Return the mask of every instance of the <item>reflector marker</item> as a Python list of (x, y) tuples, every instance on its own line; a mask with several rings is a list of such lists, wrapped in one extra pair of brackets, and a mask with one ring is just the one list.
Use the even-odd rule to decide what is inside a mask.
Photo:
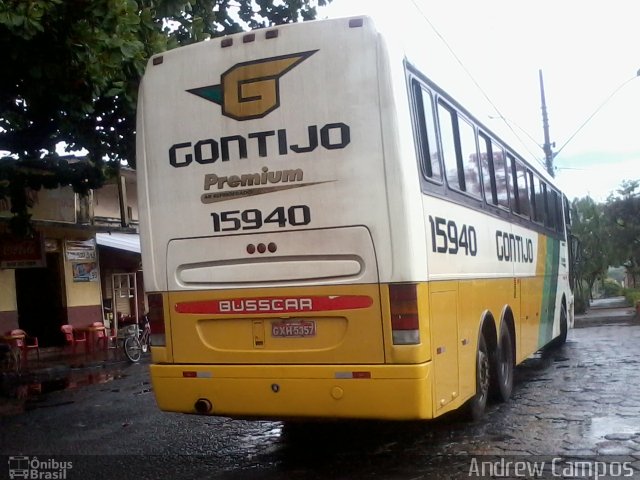
[(356, 371), (354, 372), (335, 372), (335, 379), (371, 379), (371, 372), (367, 371)]
[(203, 371), (183, 371), (182, 374), (183, 378), (212, 378), (212, 374), (211, 372)]

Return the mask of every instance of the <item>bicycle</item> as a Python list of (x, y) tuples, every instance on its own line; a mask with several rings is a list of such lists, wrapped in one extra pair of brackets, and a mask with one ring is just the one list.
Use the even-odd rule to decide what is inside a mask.
[(150, 324), (146, 314), (142, 315), (143, 328), (141, 332), (138, 324), (129, 325), (118, 330), (118, 341), (123, 341), (123, 348), (125, 355), (130, 362), (135, 363), (139, 361), (143, 353), (147, 353), (149, 351), (151, 343), (150, 338)]

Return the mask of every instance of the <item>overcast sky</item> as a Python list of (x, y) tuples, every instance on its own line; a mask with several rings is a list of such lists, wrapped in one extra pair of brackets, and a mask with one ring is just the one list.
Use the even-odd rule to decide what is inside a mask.
[[(543, 137), (538, 70), (543, 70), (552, 141), (556, 142), (556, 151), (567, 142), (555, 159), (556, 179), (570, 198), (586, 196), (602, 201), (626, 179), (640, 179), (640, 80), (637, 76), (640, 64), (640, 0), (612, 0), (608, 2), (587, 0), (334, 0), (330, 6), (321, 10), (321, 16), (335, 17), (356, 14), (368, 14), (373, 16), (379, 28), (393, 37), (434, 52), (434, 71), (426, 72), (492, 129), (499, 131), (505, 127), (498, 115), (507, 118), (513, 130), (521, 140), (512, 145), (525, 157), (543, 159)], [(599, 107), (592, 119), (569, 141), (572, 136)], [(486, 101), (476, 82), (491, 101)]]

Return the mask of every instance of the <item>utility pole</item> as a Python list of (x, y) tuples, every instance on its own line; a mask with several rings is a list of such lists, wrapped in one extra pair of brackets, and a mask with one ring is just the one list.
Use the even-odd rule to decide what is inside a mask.
[(549, 126), (548, 116), (547, 111), (542, 71), (540, 68), (539, 72), (539, 76), (541, 96), (541, 104), (544, 135), (544, 143), (543, 148), (545, 155), (545, 160), (546, 168), (549, 174), (554, 177), (553, 159), (554, 155), (551, 147), (556, 145), (550, 143)]

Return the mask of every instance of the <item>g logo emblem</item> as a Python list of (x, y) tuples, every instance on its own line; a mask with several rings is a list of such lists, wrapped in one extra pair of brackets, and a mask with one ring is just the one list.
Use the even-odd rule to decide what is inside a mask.
[(239, 121), (262, 118), (280, 106), (279, 78), (318, 51), (316, 50), (303, 52), (253, 61), (239, 63), (235, 65), (221, 75), (221, 84), (202, 87), (187, 90), (188, 92), (218, 104), (222, 106), (222, 114)]

